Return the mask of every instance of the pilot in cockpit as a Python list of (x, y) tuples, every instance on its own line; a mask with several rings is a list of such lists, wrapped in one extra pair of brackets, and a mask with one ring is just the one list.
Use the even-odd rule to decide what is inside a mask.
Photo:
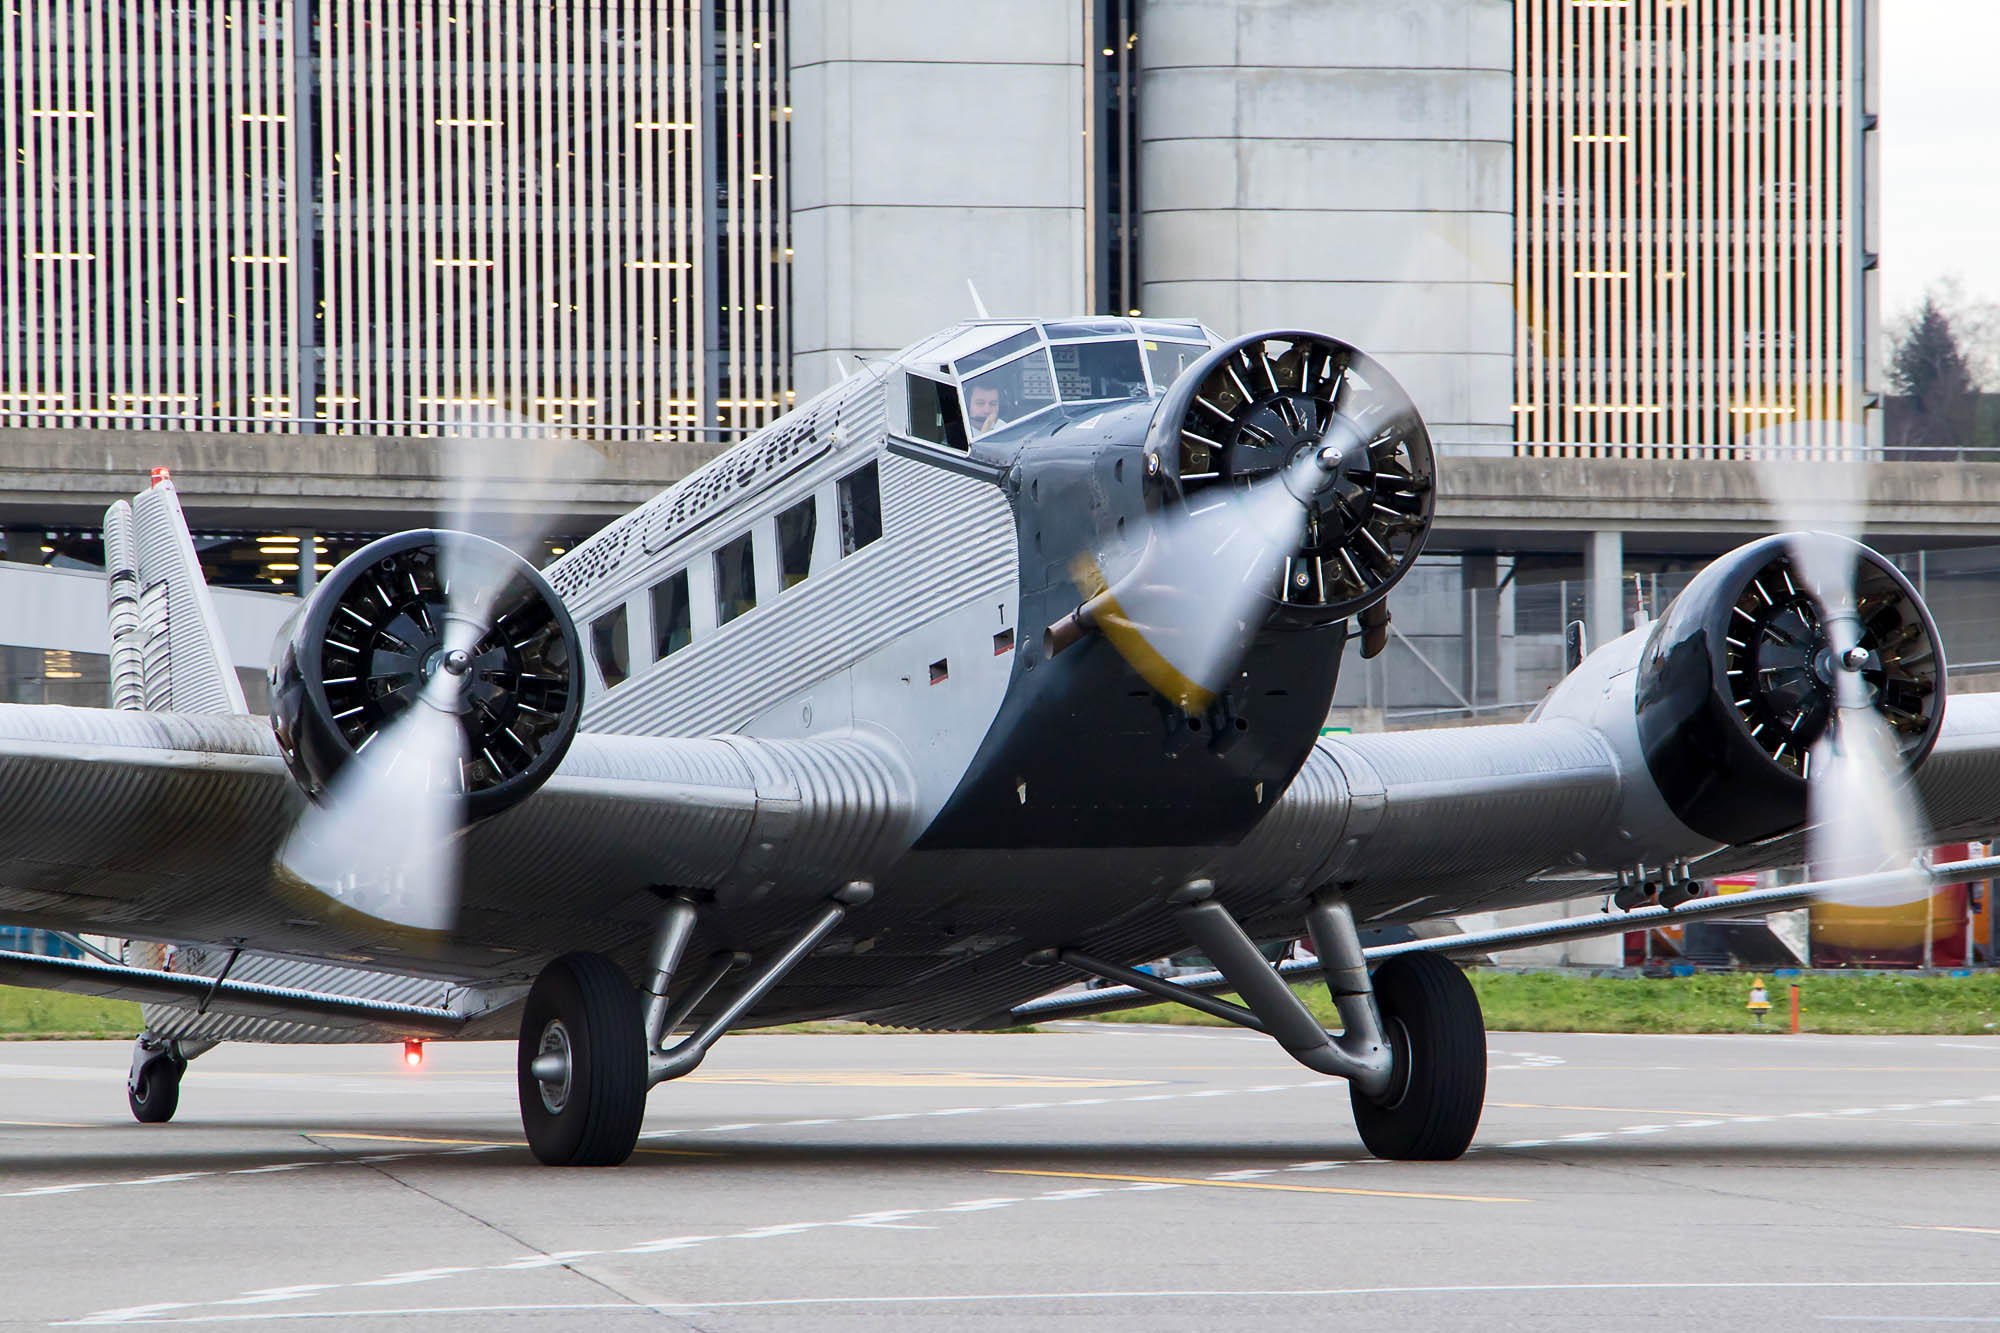
[(1001, 398), (997, 384), (975, 384), (968, 389), (966, 399), (968, 426), (972, 436), (977, 437), (1008, 424), (1000, 417)]

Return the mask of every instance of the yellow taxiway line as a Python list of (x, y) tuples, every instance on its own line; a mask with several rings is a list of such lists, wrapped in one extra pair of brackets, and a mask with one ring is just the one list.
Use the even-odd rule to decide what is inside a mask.
[[(472, 1140), (329, 1131), (307, 1133), (304, 1137), (316, 1139), (340, 1139), (453, 1146), (528, 1147), (525, 1141)], [(679, 1149), (656, 1148), (641, 1146), (633, 1150), (639, 1153), (696, 1157), (718, 1157), (727, 1155), (723, 1152)]]
[(1040, 1177), (1244, 1189), (1482, 1203), (1532, 1202), (1521, 1198), (1299, 1185), (1278, 1183), (1162, 1176), (1019, 1169), (995, 1169), (991, 1173)]

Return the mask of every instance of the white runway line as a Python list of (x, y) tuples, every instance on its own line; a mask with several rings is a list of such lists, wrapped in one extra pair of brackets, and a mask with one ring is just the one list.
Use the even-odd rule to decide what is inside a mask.
[[(168, 1311), (301, 1299), (335, 1292), (468, 1275), (555, 1268), (598, 1258), (677, 1251), (726, 1240), (748, 1241), (781, 1239), (832, 1227), (903, 1228), (913, 1219), (987, 1212), (1034, 1202), (1070, 1202), (1118, 1194), (1193, 1187), (1149, 1183), (1136, 1185), (1055, 1189), (1028, 1196), (963, 1200), (930, 1208), (875, 1210), (837, 1219), (785, 1222), (712, 1235), (671, 1237), (619, 1247), (541, 1253), (481, 1266), (435, 1269), (339, 1283), (313, 1283), (284, 1288), (265, 1288), (230, 1298), (162, 1306), (134, 1307), (94, 1312), (67, 1323), (81, 1326), (163, 1321), (158, 1316)], [(1476, 1145), (1470, 1153), (1576, 1145), (1673, 1129), (1706, 1128), (1743, 1122), (1699, 1119), (1664, 1126), (1651, 1123), (1604, 1131), (1589, 1131), (1548, 1140), (1524, 1140), (1492, 1146)], [(2000, 1093), (1976, 1099), (1949, 1098), (1923, 1103), (1902, 1103), (1829, 1112), (1805, 1111), (1771, 1117), (1771, 1121), (1854, 1116), (2000, 1101)], [(1244, 1180), (1246, 1176), (1326, 1170), (1376, 1164), (1376, 1158), (1313, 1160), (1258, 1172), (1228, 1171), (1206, 1177), (1216, 1181)], [(1677, 1289), (1812, 1286), (1840, 1284), (1721, 1284), (1683, 1283)], [(1515, 1288), (1370, 1289), (1376, 1292), (1506, 1290)], [(1310, 1083), (1283, 1085), (1294, 1089), (1338, 1087), (1333, 1080), (1316, 1080)], [(1638, 1284), (1601, 1289), (1651, 1289), (1675, 1284)], [(1319, 1295), (1361, 1294), (1361, 1289), (1329, 1289)], [(748, 1122), (734, 1122), (733, 1129), (756, 1128)], [(1519, 1290), (1561, 1290), (1556, 1287), (1524, 1287)], [(1957, 1285), (2000, 1286), (1999, 1281)], [(1092, 1105), (1105, 1099), (1079, 1099)], [(1580, 1283), (1574, 1289), (1600, 1289)], [(880, 1117), (854, 1117), (857, 1122)]]
[[(1016, 1304), (1124, 1301), (1377, 1298), (1387, 1296), (1444, 1297), (1664, 1292), (1915, 1291), (1986, 1290), (2000, 1289), (2000, 1280), (1660, 1281), (1426, 1285), (1292, 1289), (1173, 1289), (801, 1297), (694, 1302), (535, 1304), (346, 1309), (331, 1311), (281, 1311), (142, 1318), (146, 1324), (191, 1324), (289, 1320), (341, 1320), (438, 1315), (575, 1312), (688, 1313), (705, 1311), (980, 1304)], [(1927, 1322), (1980, 1322), (1979, 1317), (1907, 1316)], [(1821, 1319), (1897, 1320), (1898, 1316), (1819, 1315)], [(157, 1305), (130, 1309), (165, 1313), (191, 1306)], [(56, 1326), (86, 1326), (114, 1322), (90, 1317)]]
[[(952, 1107), (929, 1111), (886, 1113), (860, 1116), (729, 1123), (644, 1132), (640, 1137), (641, 1143), (688, 1136), (800, 1127), (959, 1117), (971, 1115), (1116, 1104), (1121, 1102), (1154, 1101), (1245, 1095), (1275, 1091), (1322, 1090), (1340, 1085), (1323, 1077), (1303, 1082), (1228, 1089), (1210, 1089), (1119, 1098), (1087, 1097), (1055, 1102), (1018, 1102), (986, 1107)], [(412, 1151), (372, 1154), (365, 1156), (337, 1155), (251, 1167), (220, 1168), (124, 1180), (69, 1182), (0, 1193), (0, 1198), (26, 1198), (112, 1188), (131, 1187), (235, 1175), (249, 1175), (325, 1167), (426, 1159), (520, 1149), (518, 1142), (453, 1146), (433, 1151)]]

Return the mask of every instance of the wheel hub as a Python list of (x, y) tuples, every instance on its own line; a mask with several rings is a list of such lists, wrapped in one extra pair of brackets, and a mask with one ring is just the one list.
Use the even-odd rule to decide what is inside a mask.
[(572, 1077), (572, 1050), (566, 1028), (560, 1019), (551, 1019), (543, 1030), (536, 1054), (530, 1064), (530, 1073), (536, 1080), (543, 1105), (551, 1115), (560, 1115), (569, 1100)]

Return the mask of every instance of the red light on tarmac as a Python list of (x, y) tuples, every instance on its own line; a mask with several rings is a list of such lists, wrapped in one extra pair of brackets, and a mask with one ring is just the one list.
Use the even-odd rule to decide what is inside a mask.
[(403, 1057), (405, 1065), (410, 1068), (416, 1068), (422, 1065), (424, 1057), (424, 1043), (420, 1040), (411, 1039), (404, 1042), (404, 1052)]

